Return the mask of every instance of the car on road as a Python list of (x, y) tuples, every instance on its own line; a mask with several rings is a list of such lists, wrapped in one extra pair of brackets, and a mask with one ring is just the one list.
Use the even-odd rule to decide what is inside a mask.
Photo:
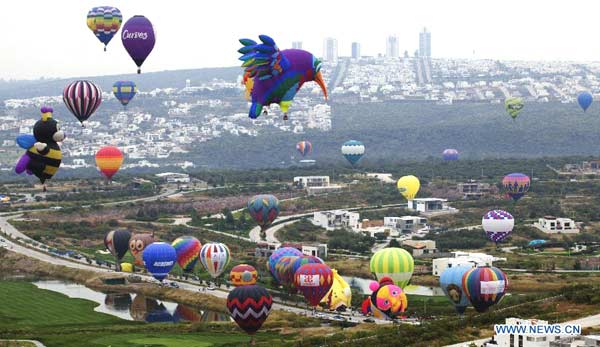
[(346, 321), (346, 318), (343, 317), (339, 315), (336, 315), (329, 318), (332, 320), (337, 321)]
[(327, 315), (326, 315), (322, 313), (317, 313), (314, 315), (316, 318), (323, 319), (327, 318)]
[(175, 288), (179, 288), (179, 285), (175, 282), (170, 282), (169, 285), (170, 287)]
[(213, 291), (217, 288), (216, 287), (210, 286), (205, 288), (207, 289), (205, 290)]
[(363, 322), (368, 323), (375, 323), (375, 320), (373, 318), (369, 317), (365, 319), (364, 318)]

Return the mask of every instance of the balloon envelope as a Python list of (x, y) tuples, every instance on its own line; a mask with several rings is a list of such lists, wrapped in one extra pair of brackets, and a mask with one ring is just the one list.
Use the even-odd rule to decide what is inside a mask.
[(463, 289), (471, 303), (477, 312), (485, 312), (493, 305), (499, 302), (506, 292), (508, 281), (506, 275), (499, 269), (495, 267), (474, 267), (463, 275), (462, 284)]
[(105, 48), (119, 29), (122, 22), (122, 14), (118, 8), (109, 6), (101, 6), (99, 7), (95, 7), (90, 10), (87, 15), (87, 25), (88, 27), (98, 39), (98, 40), (104, 44)]
[(199, 240), (192, 236), (183, 236), (174, 240), (172, 244), (176, 251), (177, 257), (177, 261), (179, 265), (184, 272), (192, 272), (198, 260), (200, 251), (202, 246)]
[(273, 252), (269, 258), (268, 263), (268, 268), (274, 278), (277, 279), (276, 271), (275, 266), (280, 259), (285, 256), (303, 256), (302, 252), (295, 248), (291, 247), (282, 247)]
[(296, 144), (296, 148), (297, 150), (303, 157), (311, 153), (312, 151), (312, 146), (311, 142), (307, 141), (301, 141)]
[(344, 143), (341, 148), (341, 151), (345, 158), (353, 165), (357, 163), (365, 153), (365, 147), (363, 143), (355, 140), (351, 140)]
[(379, 250), (373, 255), (370, 261), (370, 270), (379, 281), (384, 277), (390, 277), (396, 285), (402, 288), (407, 286), (414, 270), (414, 261), (412, 256), (405, 250), (401, 248), (392, 247)]
[(117, 147), (113, 146), (106, 146), (98, 150), (95, 157), (97, 167), (106, 178), (110, 180), (116, 173), (120, 168), (123, 162), (123, 154)]
[(528, 191), (530, 187), (530, 179), (527, 175), (520, 173), (511, 173), (503, 178), (502, 182), (504, 189), (507, 193), (514, 201), (518, 201)]
[(102, 90), (93, 82), (85, 80), (79, 80), (71, 83), (64, 88), (63, 93), (63, 101), (71, 113), (83, 124), (83, 121), (87, 120), (97, 109), (100, 105), (102, 101)]
[(129, 242), (131, 237), (131, 233), (127, 230), (120, 229), (118, 230), (109, 231), (105, 236), (104, 242), (106, 249), (110, 251), (112, 255), (116, 257), (120, 261), (126, 253), (129, 248)]
[(397, 182), (397, 187), (400, 193), (408, 200), (413, 200), (417, 194), (420, 188), (420, 182), (417, 177), (412, 175), (407, 175), (409, 176), (404, 176), (400, 178)]
[(142, 267), (143, 263), (142, 253), (146, 247), (154, 242), (155, 240), (152, 234), (148, 234), (144, 233), (145, 234), (135, 234), (131, 236), (129, 243), (129, 248), (130, 252), (135, 259), (134, 264)]
[(169, 244), (164, 242), (154, 242), (145, 248), (143, 252), (143, 259), (147, 270), (156, 279), (160, 281), (166, 278), (168, 274), (173, 267), (177, 258), (176, 250)]
[(123, 27), (121, 35), (123, 45), (132, 59), (138, 67), (138, 73), (141, 73), (141, 67), (144, 62), (153, 49), (155, 42), (155, 36), (152, 24), (145, 16), (137, 15), (128, 20)]
[(256, 222), (260, 226), (264, 228), (270, 225), (277, 217), (279, 213), (279, 201), (275, 196), (271, 195), (256, 195), (250, 199), (247, 206), (249, 214)]
[(458, 160), (459, 156), (459, 154), (457, 150), (455, 149), (445, 149), (442, 154), (443, 160), (450, 161)]
[(331, 288), (333, 284), (333, 274), (331, 269), (326, 264), (305, 264), (296, 271), (294, 278), (294, 283), (296, 287), (304, 296), (310, 306), (317, 306), (319, 303)]
[(370, 297), (371, 307), (371, 312), (374, 317), (381, 319), (393, 319), (405, 311), (408, 305), (407, 297), (403, 290), (399, 286), (395, 285), (389, 277), (383, 277), (378, 283), (373, 281), (370, 287), (373, 291)]
[(272, 296), (267, 290), (257, 285), (247, 285), (234, 288), (228, 295), (227, 300), (227, 306), (231, 316), (241, 329), (250, 334), (256, 333), (260, 328), (269, 315), (272, 305)]
[(332, 269), (333, 277), (334, 277), (332, 286), (328, 293), (324, 296), (321, 302), (326, 304), (330, 310), (344, 310), (351, 306), (352, 293), (349, 285), (338, 273), (336, 269)]
[(215, 278), (221, 275), (230, 261), (230, 253), (229, 249), (225, 244), (221, 243), (208, 243), (203, 245), (200, 252), (199, 258), (201, 262), (204, 267), (213, 278)]
[(116, 99), (125, 107), (137, 93), (137, 87), (135, 83), (131, 81), (118, 81), (113, 84), (113, 93)]
[(456, 311), (460, 314), (464, 313), (469, 304), (468, 299), (462, 288), (462, 276), (472, 268), (469, 266), (457, 266), (455, 267), (447, 268), (442, 273), (439, 280), (440, 282), (440, 286), (447, 298), (454, 304)]
[(586, 91), (579, 93), (577, 99), (579, 105), (584, 111), (585, 112), (593, 102), (593, 95)]
[(513, 216), (509, 213), (503, 210), (494, 210), (486, 212), (482, 219), (482, 226), (486, 234), (492, 241), (497, 243), (501, 242), (507, 238), (512, 231), (514, 226), (514, 220)]
[(505, 108), (508, 114), (514, 119), (520, 114), (524, 106), (524, 101), (520, 98), (510, 97), (505, 100)]
[(246, 264), (240, 264), (233, 267), (230, 273), (230, 280), (235, 287), (240, 286), (251, 285), (256, 284), (258, 276), (258, 272), (253, 266)]

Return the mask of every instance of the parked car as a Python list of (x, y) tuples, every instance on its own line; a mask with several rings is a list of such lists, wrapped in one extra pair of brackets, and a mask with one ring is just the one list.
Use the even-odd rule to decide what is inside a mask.
[(363, 322), (368, 323), (375, 323), (375, 320), (373, 318), (369, 317), (365, 319), (364, 318)]
[(175, 288), (179, 288), (179, 285), (175, 282), (170, 282), (169, 285), (170, 287)]

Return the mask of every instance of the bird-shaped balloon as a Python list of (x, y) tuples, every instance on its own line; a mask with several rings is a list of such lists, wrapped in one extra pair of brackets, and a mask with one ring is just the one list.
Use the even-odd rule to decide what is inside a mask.
[(242, 39), (238, 40), (244, 46), (237, 51), (243, 55), (239, 59), (243, 61), (242, 65), (245, 69), (243, 83), (246, 88), (246, 98), (252, 102), (248, 117), (255, 119), (263, 112), (263, 107), (267, 107), (274, 103), (279, 105), (284, 113), (284, 120), (288, 119), (287, 112), (295, 95), (305, 82), (314, 81), (320, 86), (326, 99), (328, 94), (321, 72), (321, 61), (309, 52), (298, 49), (279, 50), (273, 39), (266, 35), (260, 35), (259, 38), (262, 43), (258, 43), (250, 39)]

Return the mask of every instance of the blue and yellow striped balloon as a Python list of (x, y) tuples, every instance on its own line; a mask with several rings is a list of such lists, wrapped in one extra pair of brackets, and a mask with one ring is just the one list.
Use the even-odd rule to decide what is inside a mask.
[(127, 106), (127, 105), (136, 94), (138, 90), (136, 84), (132, 81), (118, 81), (113, 84), (113, 92), (114, 96), (118, 99), (123, 106)]
[(392, 247), (390, 248), (385, 248), (378, 251), (373, 255), (370, 261), (370, 270), (379, 281), (384, 277), (388, 277), (392, 279), (395, 284), (404, 289), (408, 284), (414, 270), (414, 261), (412, 256), (405, 249)]

